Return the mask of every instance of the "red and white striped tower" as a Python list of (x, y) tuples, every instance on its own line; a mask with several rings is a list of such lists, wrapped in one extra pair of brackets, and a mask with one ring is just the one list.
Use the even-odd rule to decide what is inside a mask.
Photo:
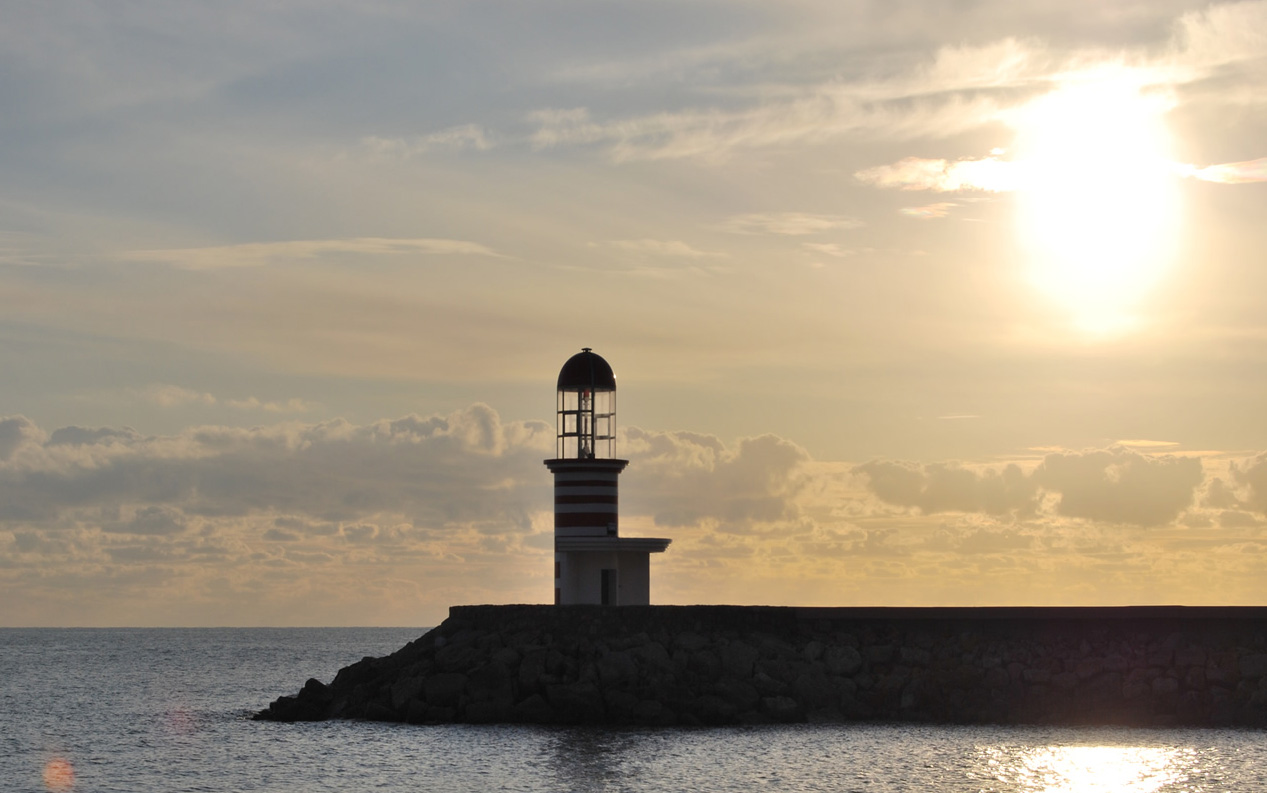
[(616, 379), (608, 362), (587, 347), (566, 361), (558, 377), (556, 458), (544, 461), (554, 476), (555, 530), (555, 604), (645, 605), (649, 603), (649, 553), (665, 551), (671, 540), (654, 538), (620, 538), (618, 528), (618, 478), (629, 462), (615, 457), (616, 415)]

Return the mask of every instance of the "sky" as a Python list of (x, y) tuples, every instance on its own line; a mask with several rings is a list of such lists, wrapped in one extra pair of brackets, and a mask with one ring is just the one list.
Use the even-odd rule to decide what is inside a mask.
[(652, 563), (652, 602), (799, 605), (1267, 604), (1267, 2), (930, 0), (394, 2), (390, 0), (52, 3), (0, 0), (0, 626), (435, 625), (457, 604), (549, 602), (553, 596), (551, 485), (556, 374), (569, 355), (592, 346), (617, 372), (622, 534), (674, 540)]

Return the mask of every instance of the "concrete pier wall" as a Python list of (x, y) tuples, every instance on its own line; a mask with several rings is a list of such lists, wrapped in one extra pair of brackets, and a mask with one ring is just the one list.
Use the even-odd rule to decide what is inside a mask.
[(389, 657), (365, 660), (341, 670), (329, 685), (311, 679), (297, 696), (280, 698), (256, 718), (282, 720), (353, 718), (419, 723), (488, 722), (666, 725), (875, 721), (990, 723), (1267, 726), (1267, 608), (814, 608), (679, 606), (608, 608), (589, 606), (454, 606), (447, 621)]

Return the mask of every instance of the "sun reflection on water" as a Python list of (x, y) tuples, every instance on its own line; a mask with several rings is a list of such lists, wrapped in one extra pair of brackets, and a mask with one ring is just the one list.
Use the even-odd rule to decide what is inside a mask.
[(1195, 749), (1168, 747), (1086, 746), (1043, 746), (1039, 747), (984, 747), (980, 749), (980, 776), (1004, 783), (1005, 787), (996, 789), (1026, 793), (1158, 793), (1164, 790), (1183, 790), (1178, 786), (1188, 780), (1199, 759)]

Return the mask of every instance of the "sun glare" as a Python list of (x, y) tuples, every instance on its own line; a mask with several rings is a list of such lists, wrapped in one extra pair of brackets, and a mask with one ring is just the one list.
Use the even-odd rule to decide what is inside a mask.
[(1030, 276), (1040, 289), (1072, 314), (1075, 323), (1087, 331), (1111, 331), (1130, 324), (1133, 309), (1163, 274), (1174, 249), (1178, 216), (1177, 187), (1168, 155), (1169, 141), (1162, 117), (1169, 105), (1164, 98), (1144, 93), (1140, 80), (1128, 74), (1098, 74), (1068, 80), (1061, 88), (1029, 104), (1018, 114), (1016, 162), (1021, 172), (1017, 228), (1028, 259)]
[(1151, 793), (1186, 783), (1199, 757), (1194, 750), (1170, 747), (1081, 746), (1039, 746), (1035, 747), (989, 747), (981, 750), (979, 776), (1004, 782), (1019, 793)]
[(73, 767), (67, 759), (60, 757), (53, 757), (46, 762), (43, 771), (43, 780), (47, 789), (51, 791), (61, 792), (73, 790), (75, 779)]

